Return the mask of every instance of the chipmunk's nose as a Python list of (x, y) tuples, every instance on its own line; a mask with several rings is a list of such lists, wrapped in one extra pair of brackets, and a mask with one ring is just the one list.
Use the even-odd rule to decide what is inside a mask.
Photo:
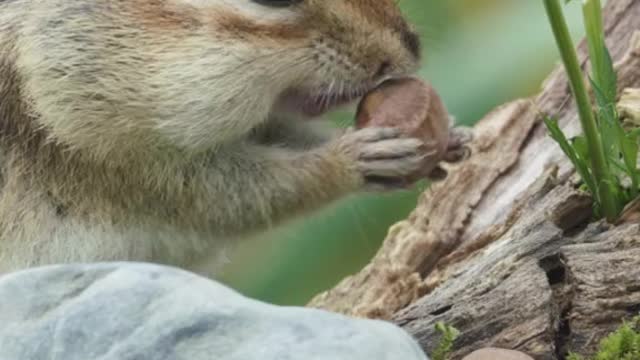
[(421, 56), (421, 42), (419, 37), (417, 33), (411, 30), (404, 30), (402, 33), (402, 40), (405, 46), (412, 55), (418, 60)]

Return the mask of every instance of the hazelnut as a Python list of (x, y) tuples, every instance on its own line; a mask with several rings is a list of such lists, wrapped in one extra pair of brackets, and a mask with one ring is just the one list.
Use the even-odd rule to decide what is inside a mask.
[(425, 144), (425, 166), (416, 177), (421, 177), (429, 174), (436, 168), (447, 152), (449, 144), (449, 135), (450, 119), (447, 111), (441, 99), (433, 87), (424, 81), (414, 78), (405, 78), (386, 81), (366, 95), (359, 103), (356, 118), (356, 128), (376, 126), (381, 127), (393, 127), (401, 129), (407, 136), (421, 139)]

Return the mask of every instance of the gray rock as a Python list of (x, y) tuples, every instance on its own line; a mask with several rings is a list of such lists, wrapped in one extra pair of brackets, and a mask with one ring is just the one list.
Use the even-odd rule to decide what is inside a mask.
[(224, 286), (181, 270), (148, 264), (113, 263), (107, 264), (54, 266), (10, 274), (0, 278), (0, 360), (246, 360), (253, 359), (266, 360), (319, 359), (342, 360), (423, 360), (427, 358), (415, 342), (402, 329), (381, 321), (357, 320), (315, 309), (274, 306), (249, 299)]

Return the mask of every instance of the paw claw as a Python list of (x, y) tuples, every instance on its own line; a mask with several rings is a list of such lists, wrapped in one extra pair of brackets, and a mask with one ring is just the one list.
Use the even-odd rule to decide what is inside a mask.
[(466, 146), (462, 146), (462, 147), (449, 150), (445, 154), (443, 158), (443, 161), (450, 163), (456, 163), (464, 160), (470, 157), (471, 155), (471, 150), (470, 148)]
[(474, 137), (473, 129), (468, 127), (456, 127), (450, 129), (450, 134), (449, 138), (448, 149), (454, 149), (459, 148), (473, 141)]

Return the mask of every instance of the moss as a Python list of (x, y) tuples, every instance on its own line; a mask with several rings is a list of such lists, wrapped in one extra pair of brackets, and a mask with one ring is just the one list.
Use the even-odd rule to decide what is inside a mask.
[[(624, 322), (620, 328), (603, 339), (595, 356), (589, 359), (596, 360), (640, 360), (640, 315), (629, 322)], [(567, 358), (569, 360), (586, 360), (586, 358), (574, 353), (570, 353)]]
[(432, 351), (431, 358), (433, 360), (447, 360), (452, 350), (455, 339), (459, 336), (460, 332), (455, 328), (451, 326), (447, 325), (442, 322), (438, 322), (435, 326), (436, 331), (442, 335), (442, 338), (439, 344), (433, 352)]

